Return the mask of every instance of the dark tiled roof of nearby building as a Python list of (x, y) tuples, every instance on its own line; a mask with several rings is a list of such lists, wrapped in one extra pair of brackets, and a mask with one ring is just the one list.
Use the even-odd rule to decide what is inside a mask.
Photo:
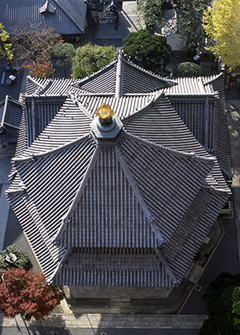
[(42, 0), (23, 0), (19, 2), (12, 0), (0, 1), (0, 21), (4, 26), (5, 29), (11, 34), (13, 34), (19, 24), (23, 25), (29, 22), (34, 25), (42, 24), (42, 27), (49, 28), (53, 28), (55, 32), (63, 35), (70, 34), (80, 34), (85, 32), (85, 23), (87, 6), (83, 0), (49, 0), (45, 2)]
[(13, 99), (9, 96), (7, 95), (5, 99), (5, 100), (0, 103), (0, 141), (3, 142), (17, 142), (17, 139), (20, 127), (21, 120), (22, 114), (22, 104), (19, 102)]

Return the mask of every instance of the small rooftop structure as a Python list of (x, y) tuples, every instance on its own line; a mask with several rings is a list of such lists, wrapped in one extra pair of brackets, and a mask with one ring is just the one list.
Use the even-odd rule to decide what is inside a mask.
[(55, 13), (56, 8), (51, 4), (49, 0), (47, 0), (39, 9), (39, 13), (47, 13), (45, 12), (51, 13)]

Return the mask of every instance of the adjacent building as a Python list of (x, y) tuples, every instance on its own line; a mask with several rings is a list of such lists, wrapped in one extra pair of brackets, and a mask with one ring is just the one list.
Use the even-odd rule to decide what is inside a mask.
[(9, 0), (0, 2), (0, 21), (3, 25), (5, 30), (11, 35), (17, 32), (20, 26), (26, 29), (27, 26), (34, 27), (40, 24), (42, 28), (53, 29), (58, 33), (64, 36), (74, 36), (82, 34), (85, 32), (85, 26), (87, 7), (86, 3), (82, 0), (23, 0), (19, 1)]

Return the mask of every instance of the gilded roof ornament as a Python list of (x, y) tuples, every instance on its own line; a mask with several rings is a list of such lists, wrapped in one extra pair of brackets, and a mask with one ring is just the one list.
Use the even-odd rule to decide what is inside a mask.
[(95, 113), (99, 118), (100, 123), (103, 124), (110, 124), (112, 121), (112, 117), (115, 113), (114, 112), (111, 108), (110, 105), (106, 104), (101, 104), (101, 106), (100, 107), (96, 109)]

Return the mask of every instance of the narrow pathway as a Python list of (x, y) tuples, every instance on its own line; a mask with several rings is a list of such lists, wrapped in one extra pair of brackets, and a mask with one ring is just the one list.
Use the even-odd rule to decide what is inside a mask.
[[(38, 326), (62, 328), (64, 327), (69, 328), (99, 328), (103, 329), (116, 328), (150, 329), (200, 329), (203, 322), (207, 317), (206, 315), (183, 315), (179, 316), (175, 315), (153, 315), (143, 314), (139, 315), (125, 314), (84, 314), (78, 315), (56, 314), (44, 320), (27, 323), (30, 326)], [(14, 319), (3, 319), (2, 327), (14, 327), (17, 323), (19, 327), (24, 327), (24, 323), (19, 316)]]

